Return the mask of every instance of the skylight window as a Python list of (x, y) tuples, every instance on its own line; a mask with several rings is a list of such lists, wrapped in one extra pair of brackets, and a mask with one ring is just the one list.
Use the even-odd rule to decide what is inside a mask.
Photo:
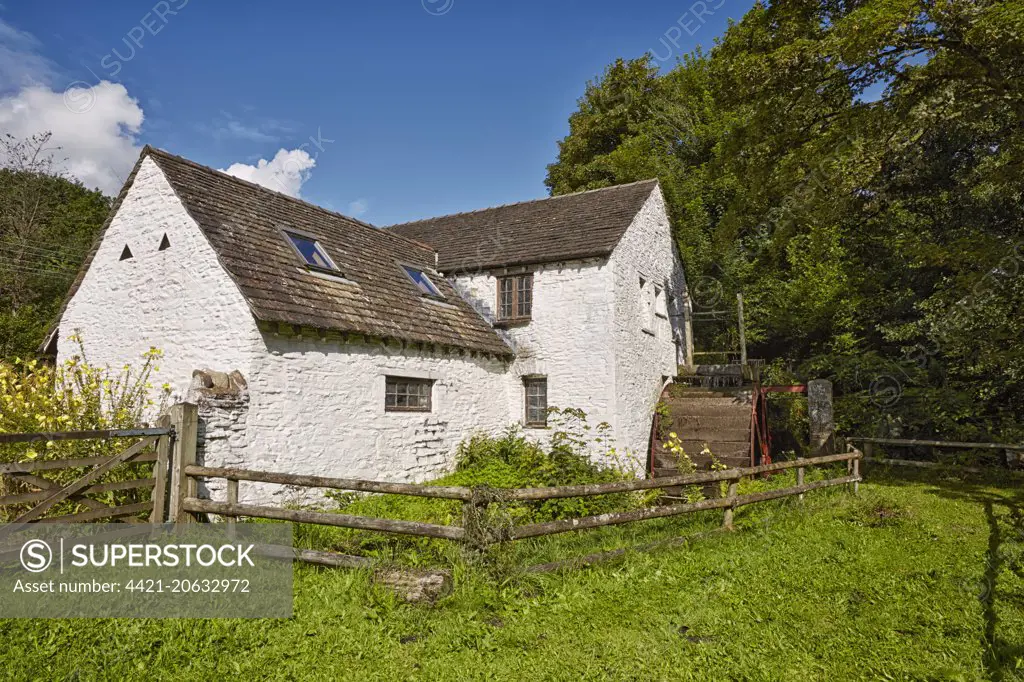
[(338, 268), (326, 253), (321, 245), (314, 239), (288, 232), (285, 232), (286, 235), (295, 249), (309, 267), (332, 272), (338, 272)]
[(406, 274), (423, 294), (429, 296), (440, 298), (444, 298), (439, 290), (423, 271), (412, 267), (403, 265), (402, 268)]

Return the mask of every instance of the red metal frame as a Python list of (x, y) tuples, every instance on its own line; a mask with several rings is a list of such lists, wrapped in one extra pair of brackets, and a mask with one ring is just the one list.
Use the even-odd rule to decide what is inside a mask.
[(760, 442), (761, 464), (771, 464), (771, 437), (767, 419), (767, 394), (772, 393), (807, 393), (807, 385), (780, 385), (760, 386), (755, 383), (752, 403), (750, 459), (751, 466), (758, 465), (755, 443)]

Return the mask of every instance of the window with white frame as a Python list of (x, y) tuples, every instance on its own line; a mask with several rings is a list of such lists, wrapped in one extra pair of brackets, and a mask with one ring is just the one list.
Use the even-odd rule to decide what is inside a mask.
[(423, 295), (441, 299), (443, 296), (437, 287), (422, 270), (410, 266), (402, 265), (402, 269), (409, 278), (413, 282)]
[(317, 240), (300, 234), (285, 231), (285, 234), (294, 249), (309, 268), (338, 274), (339, 269)]

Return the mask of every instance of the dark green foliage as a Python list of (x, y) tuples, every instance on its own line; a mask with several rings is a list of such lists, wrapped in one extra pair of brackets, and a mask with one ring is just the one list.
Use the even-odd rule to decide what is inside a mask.
[(48, 147), (49, 135), (45, 134), (25, 140), (17, 140), (10, 136), (0, 139), (0, 157), (6, 165), (0, 169), (0, 358), (32, 357), (42, 342), (85, 256), (110, 208), (110, 199), (99, 192), (88, 190), (79, 183), (56, 175)]
[[(655, 74), (649, 58), (612, 64), (600, 82), (589, 84), (546, 181), (554, 194), (653, 177), (661, 180), (697, 309), (729, 308), (736, 292), (744, 292), (751, 356), (784, 361), (793, 379), (833, 378), (839, 397), (838, 417), (848, 432), (1016, 441), (1024, 436), (1024, 344), (1019, 343), (1024, 305), (1024, 4), (1009, 1), (926, 3), (915, 0), (866, 0), (854, 3), (760, 2), (707, 53), (691, 55), (673, 69)], [(703, 350), (735, 348), (734, 332), (706, 324), (696, 329)]]

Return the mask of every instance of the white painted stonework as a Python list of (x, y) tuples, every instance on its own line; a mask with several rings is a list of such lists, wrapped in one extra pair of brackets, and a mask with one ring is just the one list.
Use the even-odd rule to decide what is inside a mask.
[[(112, 221), (78, 291), (69, 302), (60, 324), (58, 358), (61, 362), (78, 351), (68, 337), (79, 331), (89, 363), (118, 369), (128, 363), (138, 367), (142, 354), (154, 347), (165, 353), (153, 378), (155, 383), (170, 383), (175, 401), (184, 398), (194, 369), (208, 368), (238, 369), (244, 373), (256, 353), (259, 331), (244, 298), (219, 262), (216, 253), (182, 205), (157, 164), (147, 157), (142, 163), (132, 185)], [(163, 235), (167, 235), (171, 248), (158, 251)], [(119, 261), (126, 244), (134, 257)]]
[[(681, 261), (675, 248), (662, 193), (656, 189), (636, 217), (613, 252), (610, 261), (615, 283), (615, 318), (611, 333), (614, 339), (611, 345), (614, 358), (616, 436), (632, 449), (646, 451), (652, 426), (652, 415), (666, 379), (676, 376), (678, 345), (682, 345), (686, 331), (683, 321), (686, 287)], [(641, 289), (641, 277), (647, 284)]]
[[(517, 355), (508, 372), (508, 414), (511, 420), (522, 424), (525, 420), (525, 400), (523, 376), (546, 376), (548, 384), (548, 403), (550, 407), (583, 409), (591, 426), (614, 421), (614, 370), (611, 328), (613, 312), (613, 278), (606, 260), (593, 261), (550, 264), (529, 269), (533, 272), (532, 314), (529, 323), (508, 328), (505, 333)], [(455, 278), (453, 285), (492, 323), (496, 320), (497, 278), (508, 272), (500, 270), (495, 272)], [(544, 441), (549, 432), (540, 429), (526, 429), (534, 437)]]
[[(60, 361), (77, 351), (67, 338), (75, 330), (81, 333), (88, 358), (94, 364), (116, 367), (133, 362), (152, 346), (165, 353), (153, 382), (171, 384), (177, 398), (186, 397), (194, 370), (239, 371), (249, 384), (243, 395), (230, 399), (201, 398), (202, 464), (274, 471), (394, 481), (423, 481), (451, 468), (458, 444), (476, 432), (494, 434), (525, 417), (524, 375), (546, 376), (549, 406), (584, 409), (591, 427), (607, 421), (620, 454), (630, 451), (641, 470), (646, 457), (652, 413), (664, 378), (676, 374), (677, 345), (685, 290), (682, 268), (672, 240), (660, 188), (654, 191), (609, 258), (528, 267), (533, 273), (533, 303), (530, 323), (501, 331), (516, 355), (511, 361), (466, 352), (279, 336), (260, 331), (241, 293), (155, 163), (147, 157), (142, 164), (83, 281), (62, 317), (58, 351)], [(387, 375), (433, 379), (431, 413), (385, 412), (384, 386)], [(494, 320), (498, 271), (452, 278), (456, 288), (489, 322)], [(279, 487), (242, 484), (242, 501), (309, 501), (310, 497)], [(532, 438), (547, 439), (550, 430), (528, 429)], [(208, 488), (215, 498), (223, 499), (223, 483)], [(134, 258), (118, 260), (126, 243)], [(157, 251), (164, 233), (172, 246)], [(649, 283), (641, 292), (640, 276)], [(655, 301), (655, 285), (663, 292)]]

